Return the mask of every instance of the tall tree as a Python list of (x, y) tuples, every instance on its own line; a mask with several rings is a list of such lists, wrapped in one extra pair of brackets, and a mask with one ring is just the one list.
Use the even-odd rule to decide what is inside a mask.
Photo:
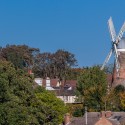
[(43, 89), (43, 88), (38, 89), (33, 86), (33, 81), (32, 76), (29, 75), (22, 70), (20, 69), (15, 69), (14, 65), (12, 63), (5, 61), (0, 61), (0, 125), (49, 125), (47, 124), (53, 125), (60, 124), (62, 121), (63, 116), (66, 112), (66, 108), (64, 104), (61, 100), (56, 98), (56, 96), (48, 91)]
[(48, 76), (51, 77), (53, 77), (52, 74), (53, 76), (51, 67), (52, 63), (52, 54), (48, 52), (44, 52), (46, 53), (39, 53), (37, 56), (37, 58), (35, 58), (35, 64), (34, 62), (35, 65), (33, 69), (34, 69), (35, 75), (40, 77), (44, 77), (44, 78)]
[(50, 76), (48, 77), (55, 78), (57, 76), (61, 79), (66, 78), (66, 77), (70, 71), (71, 67), (76, 66), (77, 62), (75, 58), (74, 54), (71, 53), (67, 51), (63, 50), (58, 50), (54, 53), (42, 53), (38, 55), (35, 61), (36, 67), (35, 65), (34, 70), (35, 74), (40, 75), (43, 77)]
[(66, 79), (71, 80), (77, 80), (77, 79), (80, 74), (80, 73), (84, 71), (84, 68), (71, 68), (67, 74)]
[[(18, 123), (20, 125), (24, 125), (22, 124), (28, 125), (32, 122), (33, 124), (37, 124), (38, 123), (37, 120), (33, 114), (31, 109), (30, 108), (30, 101), (34, 95), (33, 93), (32, 80), (30, 77), (21, 70), (15, 70), (15, 69), (12, 63), (4, 61), (0, 61), (0, 124), (3, 125), (13, 125)], [(34, 120), (32, 118), (33, 116)]]
[[(52, 92), (50, 92), (40, 87), (37, 87), (35, 91), (35, 95), (38, 101), (34, 101), (36, 102), (32, 104), (34, 104), (33, 107), (39, 106), (37, 111), (38, 111), (36, 114), (40, 124), (51, 125), (56, 125), (62, 123), (62, 122), (64, 118), (65, 112), (66, 114), (68, 110), (64, 103), (61, 99), (57, 98), (56, 97), (54, 93)], [(40, 111), (44, 111), (44, 117), (43, 119), (45, 120), (40, 119), (40, 113), (39, 113)], [(37, 102), (37, 106), (36, 104)]]
[(98, 66), (93, 66), (95, 67), (92, 67), (84, 69), (84, 70), (78, 78), (77, 90), (78, 94), (81, 98), (82, 95), (82, 98), (84, 106), (87, 105), (89, 110), (92, 111), (97, 111), (98, 109), (103, 110), (104, 110), (105, 106), (105, 101), (103, 100), (105, 100), (107, 85), (106, 79), (106, 75), (103, 71), (102, 72)]
[(125, 111), (125, 100), (124, 102), (125, 96), (125, 87), (122, 85), (117, 85), (117, 86), (111, 89), (107, 97), (107, 106), (109, 109), (107, 110), (118, 111)]
[(4, 59), (13, 63), (16, 68), (20, 68), (23, 69), (25, 67), (29, 67), (33, 65), (34, 59), (36, 55), (34, 54), (39, 52), (39, 49), (35, 48), (31, 48), (25, 45), (7, 45), (6, 47), (1, 49), (0, 56), (1, 59)]
[(70, 69), (71, 69), (72, 66), (76, 66), (77, 61), (76, 60), (74, 56), (75, 55), (67, 51), (63, 50), (59, 49), (61, 50), (58, 50), (54, 53), (53, 66), (57, 66), (53, 68), (57, 69), (56, 70), (57, 76), (61, 79), (65, 79), (67, 75), (68, 74)]

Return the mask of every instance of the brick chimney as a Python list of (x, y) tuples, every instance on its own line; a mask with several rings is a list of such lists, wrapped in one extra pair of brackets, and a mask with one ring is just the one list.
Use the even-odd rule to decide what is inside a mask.
[(105, 111), (102, 111), (101, 114), (101, 118), (105, 118)]
[(105, 113), (105, 117), (108, 118), (112, 116), (112, 112), (110, 111), (106, 111)]
[(64, 125), (69, 125), (69, 124), (71, 121), (71, 117), (69, 113), (66, 113), (64, 119)]
[(32, 69), (28, 69), (28, 74), (33, 74), (32, 71)]
[(101, 118), (93, 125), (112, 125), (112, 123), (106, 119), (105, 115), (106, 117), (106, 115), (105, 111), (102, 111), (101, 114)]

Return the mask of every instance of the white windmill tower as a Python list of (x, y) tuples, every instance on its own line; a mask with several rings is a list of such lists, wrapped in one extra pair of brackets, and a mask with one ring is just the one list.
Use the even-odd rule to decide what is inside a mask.
[(109, 32), (110, 32), (112, 46), (110, 51), (103, 64), (101, 68), (101, 70), (103, 70), (105, 66), (108, 62), (112, 54), (113, 53), (115, 57), (115, 68), (114, 66), (117, 75), (116, 76), (117, 78), (121, 78), (125, 80), (125, 37), (124, 39), (123, 34), (125, 31), (125, 21), (121, 28), (117, 37), (116, 34), (112, 19), (111, 16), (108, 21)]

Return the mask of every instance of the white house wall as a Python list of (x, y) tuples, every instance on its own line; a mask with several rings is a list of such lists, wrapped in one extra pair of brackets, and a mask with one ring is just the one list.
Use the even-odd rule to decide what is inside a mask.
[(59, 98), (65, 102), (66, 103), (75, 103), (75, 100), (76, 96), (57, 96), (57, 98)]

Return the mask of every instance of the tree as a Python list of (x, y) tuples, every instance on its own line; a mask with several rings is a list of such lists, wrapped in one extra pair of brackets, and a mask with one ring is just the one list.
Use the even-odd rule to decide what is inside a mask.
[(103, 71), (102, 72), (98, 66), (94, 66), (94, 67), (87, 68), (82, 72), (78, 78), (77, 91), (78, 95), (81, 95), (83, 99), (83, 103), (85, 107), (86, 104), (87, 106), (90, 111), (96, 111), (100, 109), (100, 110), (104, 110), (105, 106), (104, 103), (105, 105), (105, 99), (107, 86), (106, 75)]
[[(38, 101), (39, 99), (38, 103), (37, 101), (39, 108), (38, 106), (38, 111), (39, 113), (42, 109), (44, 112), (44, 121), (41, 121), (39, 118), (39, 122), (42, 124), (49, 125), (47, 124), (51, 125), (54, 125), (61, 124), (64, 118), (64, 115), (67, 113), (68, 109), (65, 105), (63, 101), (61, 99), (57, 98), (56, 97), (54, 93), (52, 92), (50, 92), (39, 86), (40, 87), (37, 87), (35, 91), (35, 95)], [(39, 115), (37, 112), (37, 117), (39, 117)], [(33, 105), (36, 106), (36, 103)]]
[(112, 74), (113, 72), (114, 66), (116, 65), (112, 64), (109, 64), (105, 66), (104, 69), (105, 73), (108, 74)]
[(69, 69), (69, 71), (66, 76), (66, 79), (71, 80), (77, 80), (77, 78), (80, 74), (80, 73), (84, 71), (84, 68), (73, 68)]
[(77, 61), (76, 60), (74, 56), (75, 55), (67, 51), (59, 49), (60, 50), (57, 50), (54, 54), (53, 64), (53, 68), (55, 66), (57, 67), (55, 67), (57, 75), (60, 79), (65, 79), (67, 75), (68, 74), (70, 69), (71, 69), (72, 66), (76, 66)]
[(50, 77), (54, 77), (53, 76), (52, 72), (53, 74), (52, 70), (51, 65), (52, 67), (52, 54), (48, 52), (44, 52), (46, 53), (40, 53), (38, 54), (36, 59), (35, 60), (35, 65), (33, 69), (36, 76), (42, 77), (45, 78), (48, 76)]
[(12, 63), (5, 61), (0, 61), (0, 124), (3, 125), (49, 125), (47, 124), (53, 125), (57, 123), (61, 123), (62, 121), (63, 116), (66, 112), (66, 108), (63, 102), (59, 99), (57, 99), (55, 95), (43, 89), (38, 89), (33, 86), (33, 80), (32, 76), (28, 75), (27, 73), (20, 69), (15, 69), (14, 65)]
[[(0, 61), (0, 124), (3, 125), (14, 125), (18, 124), (21, 125), (25, 124), (26, 125), (30, 125), (32, 122), (34, 125), (38, 125), (37, 119), (35, 117), (32, 112), (30, 105), (30, 101), (34, 95), (33, 93), (32, 78), (26, 74), (21, 70), (15, 70), (15, 69), (12, 63), (4, 61)], [(32, 119), (33, 118), (35, 119)]]
[(69, 112), (73, 117), (79, 117), (83, 116), (83, 104), (81, 103), (82, 104), (76, 103), (72, 103), (74, 104), (68, 103), (70, 104), (67, 104)]
[(120, 102), (122, 110), (124, 110), (125, 112), (125, 91), (121, 93), (120, 94)]
[(57, 77), (61, 80), (66, 78), (67, 76), (71, 71), (71, 67), (76, 66), (77, 61), (76, 60), (74, 54), (71, 53), (67, 51), (63, 50), (58, 50), (54, 53), (50, 53), (48, 52), (44, 53), (40, 53), (37, 57), (35, 61), (36, 66), (34, 67), (34, 71), (36, 75), (41, 77), (41, 76), (45, 78), (45, 77), (50, 76), (48, 77), (53, 78)]
[(59, 49), (54, 53), (47, 52), (41, 53), (40, 52), (38, 48), (32, 48), (28, 46), (24, 45), (8, 45), (4, 48), (0, 47), (0, 59), (3, 60), (10, 61), (15, 67), (17, 69), (19, 68), (27, 71), (28, 67), (29, 68), (33, 69), (33, 71), (36, 77), (43, 77), (43, 78), (47, 77), (54, 78), (58, 77), (60, 80), (68, 78), (73, 75), (71, 68), (74, 66), (76, 66), (77, 62), (75, 58), (74, 54), (71, 53), (67, 51)]
[(117, 85), (116, 87), (112, 88), (110, 92), (107, 97), (107, 102), (110, 102), (107, 104), (109, 108), (109, 110), (118, 111), (124, 111), (125, 109), (125, 100), (124, 102), (125, 96), (125, 87), (122, 85)]
[(32, 66), (34, 62), (34, 59), (37, 53), (39, 53), (39, 49), (35, 48), (31, 48), (25, 45), (8, 45), (4, 48), (1, 48), (0, 55), (0, 59), (6, 59), (4, 60), (12, 62), (15, 67), (15, 68), (19, 68), (23, 69), (23, 68)]

